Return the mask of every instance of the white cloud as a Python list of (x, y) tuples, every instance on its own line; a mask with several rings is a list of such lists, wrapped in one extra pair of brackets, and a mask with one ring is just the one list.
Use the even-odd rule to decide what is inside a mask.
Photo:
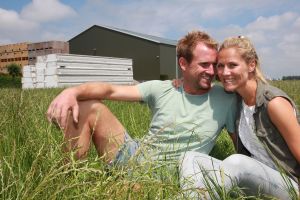
[[(248, 24), (245, 28), (246, 32), (250, 32), (250, 36), (255, 43), (258, 48), (263, 65), (263, 69), (268, 76), (275, 77), (280, 77), (284, 75), (300, 74), (300, 61), (299, 57), (300, 53), (300, 40), (299, 29), (295, 28), (295, 24), (298, 24), (299, 14), (291, 12), (287, 12), (282, 14), (268, 17), (260, 17), (255, 21)], [(260, 33), (258, 34), (252, 34), (254, 33)]]
[(59, 40), (63, 41), (67, 40), (65, 34), (58, 32), (54, 32), (44, 31), (46, 32), (42, 32), (41, 35), (41, 41), (57, 40)]
[(12, 30), (18, 29), (25, 30), (29, 30), (37, 27), (37, 24), (31, 21), (26, 20), (21, 18), (20, 17), (17, 12), (10, 10), (5, 10), (1, 8), (0, 9), (0, 21), (1, 27), (0, 25), (1, 31), (1, 32), (7, 30), (7, 31)]
[(293, 25), (293, 27), (299, 30), (300, 30), (300, 17), (298, 17), (295, 21)]
[(0, 43), (4, 44), (9, 43), (14, 43), (13, 39), (18, 41), (16, 42), (20, 42), (23, 40), (27, 41), (26, 38), (21, 36), (26, 36), (27, 34), (31, 34), (38, 29), (39, 25), (37, 23), (24, 19), (20, 18), (19, 14), (16, 12), (12, 10), (7, 10), (0, 8), (0, 25), (1, 23), (0, 30)]
[(281, 42), (278, 44), (278, 48), (285, 54), (287, 58), (298, 58), (300, 62), (299, 56), (300, 54), (300, 46), (299, 48), (300, 41), (300, 37), (299, 33), (291, 32), (290, 33), (286, 33), (283, 37)]
[(296, 43), (300, 44), (299, 41), (300, 43), (300, 34), (298, 33), (292, 32), (288, 34), (283, 36), (283, 41), (285, 42), (292, 43)]
[(269, 36), (264, 32), (260, 30), (256, 30), (252, 31), (251, 29), (247, 31), (246, 36), (252, 39), (253, 42), (257, 44), (265, 44), (267, 42), (267, 38), (265, 38)]
[(50, 41), (52, 36), (54, 40), (55, 39), (65, 39), (66, 35), (60, 31), (62, 27), (58, 28), (52, 27), (50, 31), (45, 22), (53, 22), (57, 21), (60, 22), (64, 19), (69, 17), (76, 16), (75, 11), (70, 7), (59, 2), (59, 0), (34, 0), (24, 7), (20, 13), (13, 10), (6, 10), (0, 7), (0, 44), (14, 43), (18, 42), (33, 41), (40, 41), (47, 38)]
[(217, 37), (221, 41), (230, 36), (243, 35), (249, 37), (255, 46), (261, 60), (263, 70), (268, 77), (280, 77), (284, 75), (300, 74), (300, 61), (299, 57), (300, 53), (300, 26), (299, 14), (292, 12), (287, 12), (283, 14), (266, 17), (259, 17), (253, 21), (243, 26), (239, 25), (228, 25), (223, 27), (211, 29), (209, 32), (216, 33)]
[(257, 18), (257, 20), (252, 23), (248, 24), (246, 28), (254, 30), (262, 30), (273, 31), (277, 30), (286, 25), (288, 26), (290, 25), (289, 23), (293, 21), (297, 18), (297, 14), (292, 12), (288, 12), (281, 15), (277, 15), (269, 17), (263, 17), (261, 16)]
[(41, 22), (55, 21), (66, 18), (67, 17), (71, 17), (75, 15), (76, 13), (71, 7), (63, 4), (58, 0), (32, 0), (32, 2), (23, 8), (21, 12), (21, 16), (24, 18), (32, 21)]

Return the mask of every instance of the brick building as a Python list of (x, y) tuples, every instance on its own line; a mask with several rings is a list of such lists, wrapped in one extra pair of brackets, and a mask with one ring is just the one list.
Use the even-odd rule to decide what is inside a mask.
[(6, 66), (12, 63), (15, 63), (21, 66), (28, 65), (28, 59), (29, 61), (28, 54), (28, 43), (26, 42), (22, 43), (11, 44), (0, 46), (0, 73), (5, 73), (6, 71)]
[(46, 42), (30, 43), (28, 45), (28, 57), (29, 63), (30, 65), (36, 63), (36, 57), (39, 56), (57, 53), (69, 53), (69, 46), (68, 42), (56, 41), (50, 41)]
[(12, 63), (15, 63), (21, 66), (23, 66), (31, 64), (35, 64), (37, 55), (38, 56), (45, 55), (55, 53), (69, 53), (69, 46), (68, 42), (58, 41), (48, 41), (44, 42), (30, 43), (28, 42), (20, 43), (4, 45), (0, 46), (0, 73), (6, 73), (6, 66)]

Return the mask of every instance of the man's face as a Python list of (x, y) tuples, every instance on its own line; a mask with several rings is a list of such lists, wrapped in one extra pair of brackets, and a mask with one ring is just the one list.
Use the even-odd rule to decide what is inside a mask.
[(189, 64), (184, 58), (182, 58), (183, 60), (181, 64), (182, 71), (184, 78), (184, 88), (186, 92), (193, 94), (201, 94), (207, 92), (211, 87), (211, 83), (214, 77), (214, 68), (216, 64), (217, 56), (217, 51), (214, 49), (208, 47), (204, 44), (202, 43), (198, 43), (195, 48), (193, 52), (193, 58)]

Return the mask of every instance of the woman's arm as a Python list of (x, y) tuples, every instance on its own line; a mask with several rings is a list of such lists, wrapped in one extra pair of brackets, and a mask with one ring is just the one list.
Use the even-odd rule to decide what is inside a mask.
[(300, 126), (298, 122), (295, 114), (294, 109), (291, 104), (288, 100), (282, 97), (276, 97), (269, 102), (268, 107), (268, 113), (271, 120), (280, 132), (287, 144), (290, 150), (298, 162), (299, 164), (300, 162)]

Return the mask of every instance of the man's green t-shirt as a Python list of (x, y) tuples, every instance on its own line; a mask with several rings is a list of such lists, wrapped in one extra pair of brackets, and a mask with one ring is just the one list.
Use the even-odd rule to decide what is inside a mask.
[(177, 89), (173, 87), (171, 81), (148, 81), (137, 85), (142, 96), (142, 100), (148, 104), (153, 116), (150, 126), (149, 133), (142, 139), (142, 144), (149, 146), (153, 149), (151, 157), (160, 160), (177, 160), (181, 154), (187, 151), (194, 151), (209, 154), (215, 143), (216, 138), (224, 127), (232, 134), (235, 130), (236, 98), (235, 94), (225, 93), (223, 86), (215, 85), (210, 89), (208, 93), (201, 95), (191, 95), (185, 92), (182, 87)]

